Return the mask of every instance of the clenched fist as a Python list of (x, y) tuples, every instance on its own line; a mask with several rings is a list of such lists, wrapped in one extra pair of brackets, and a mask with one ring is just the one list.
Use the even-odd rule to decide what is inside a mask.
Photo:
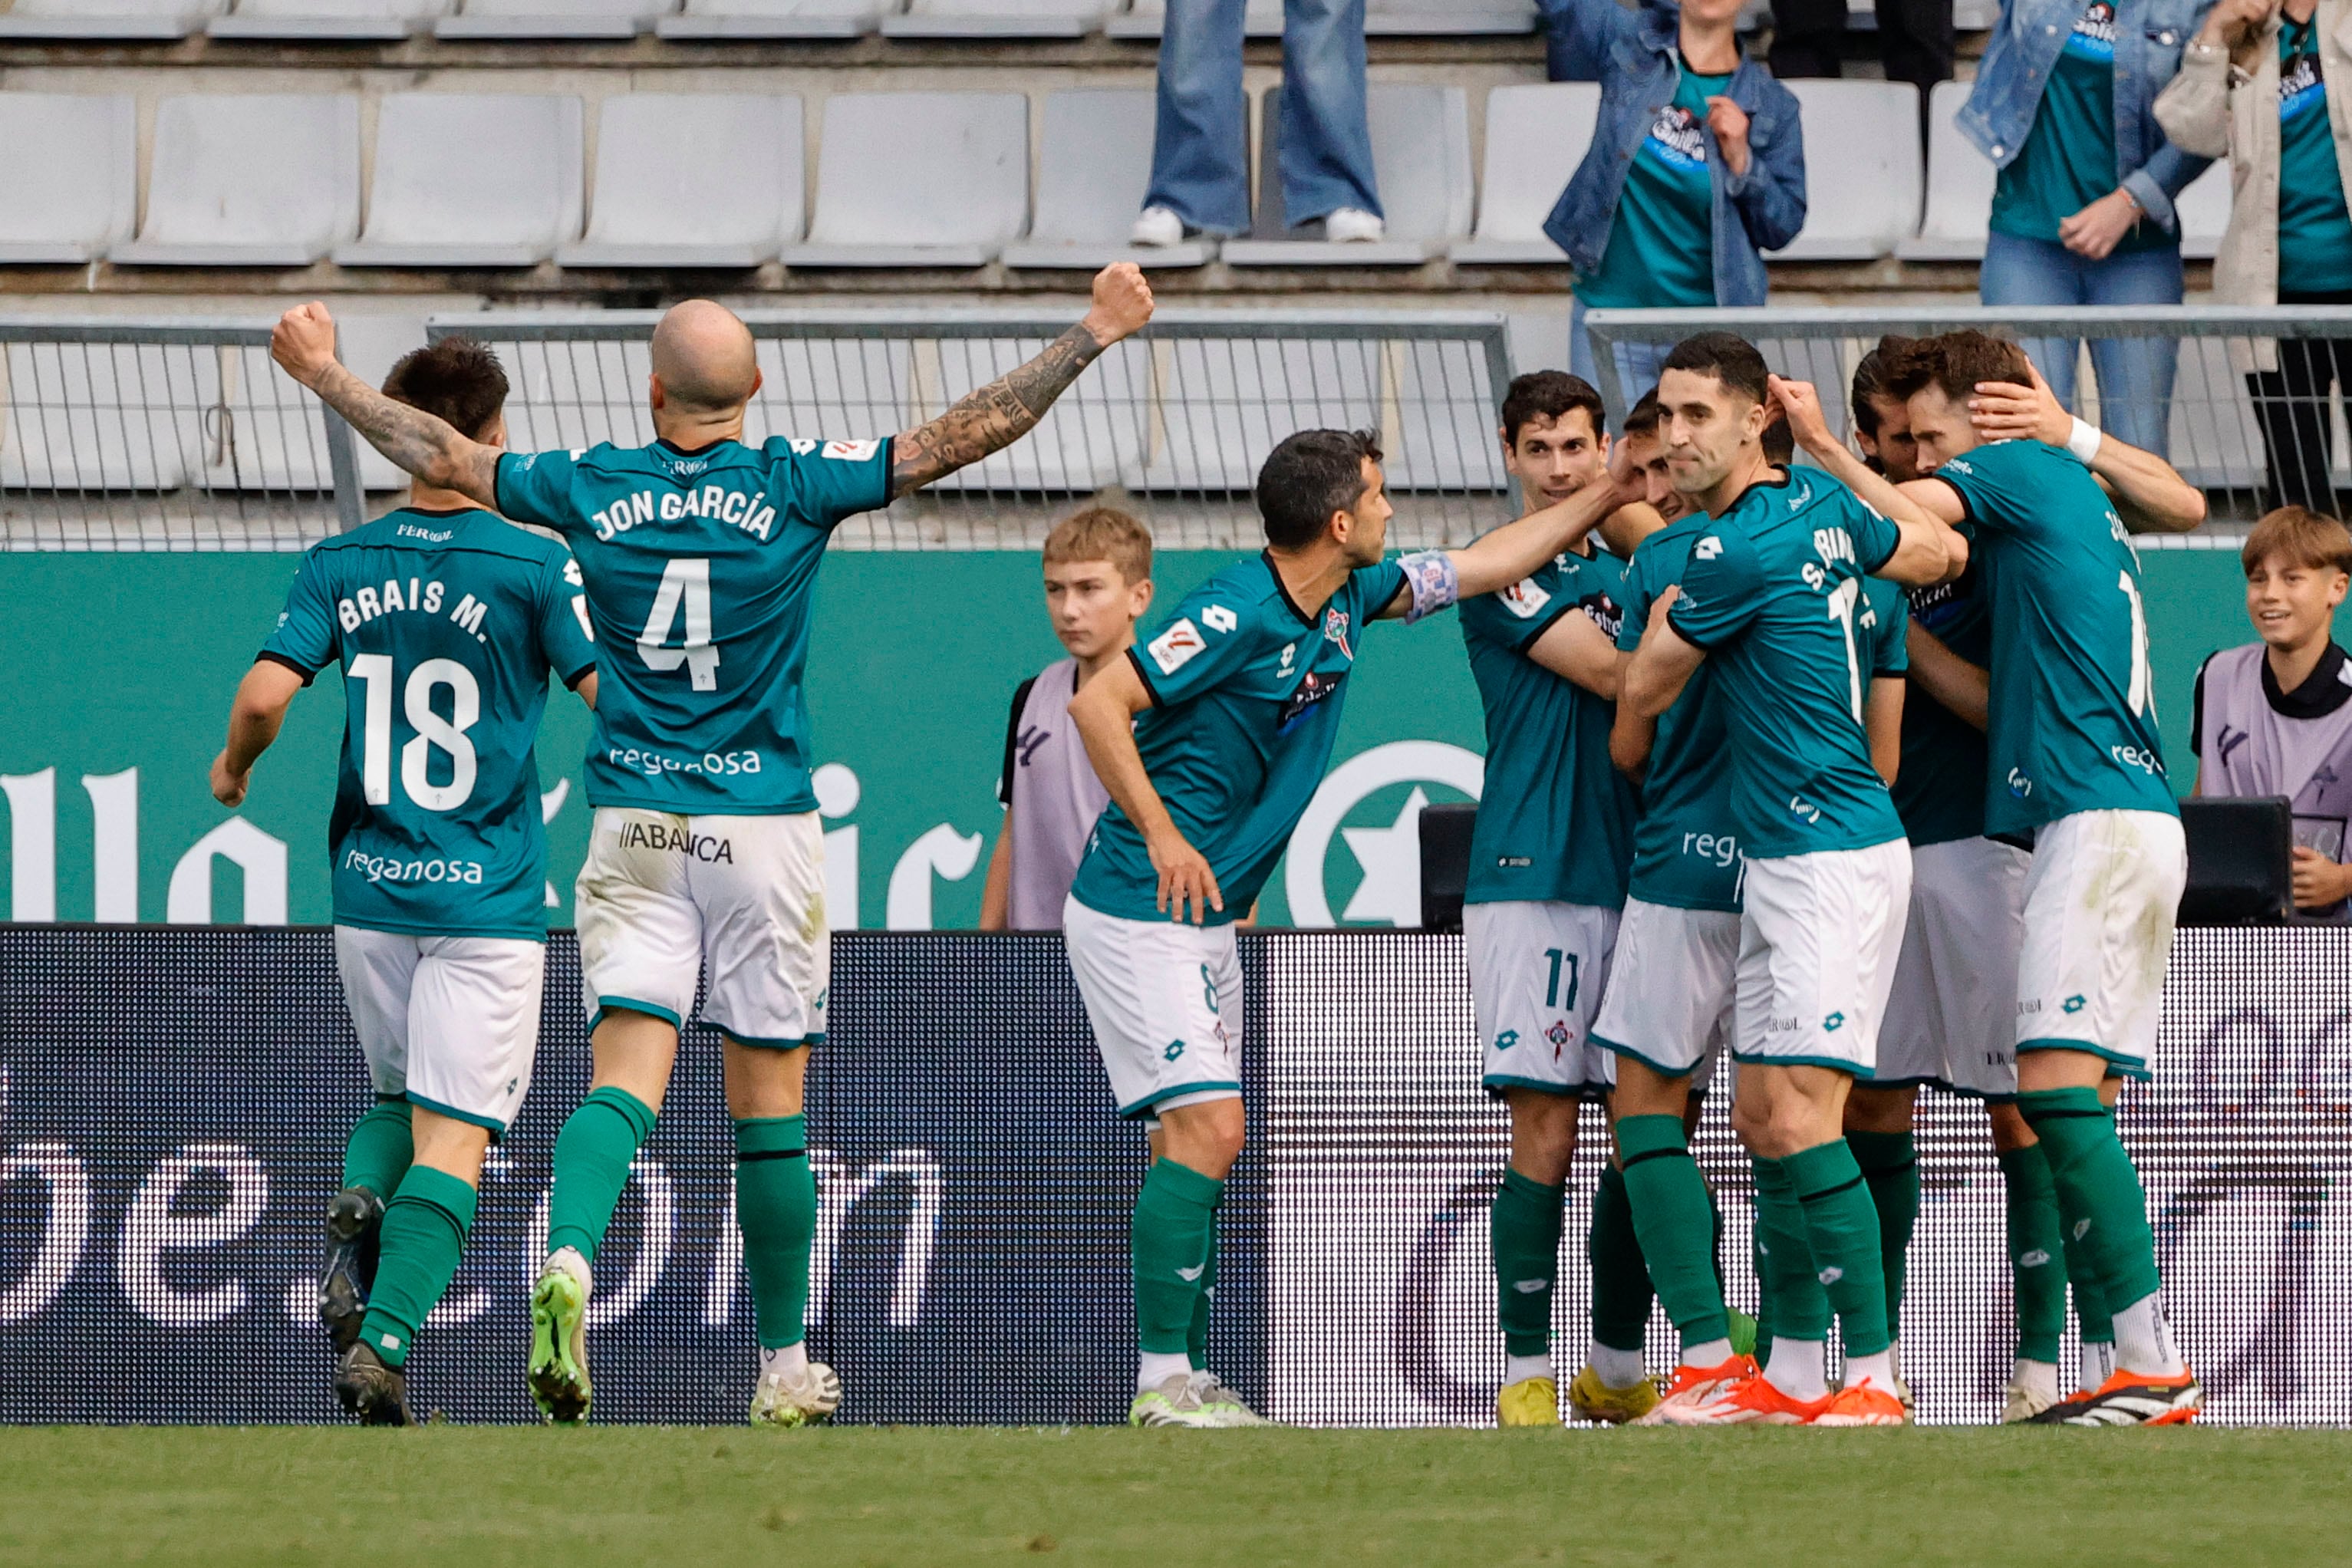
[(1131, 262), (1117, 262), (1104, 268), (1093, 279), (1092, 304), (1084, 323), (1101, 346), (1108, 347), (1140, 330), (1150, 321), (1154, 310), (1153, 293), (1140, 268)]
[(312, 301), (287, 310), (272, 331), (271, 356), (297, 383), (315, 390), (320, 377), (335, 363), (336, 328), (332, 318), (323, 302)]

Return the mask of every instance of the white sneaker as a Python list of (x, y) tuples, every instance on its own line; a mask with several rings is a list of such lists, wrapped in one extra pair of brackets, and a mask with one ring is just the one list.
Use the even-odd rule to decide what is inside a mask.
[(1129, 240), (1134, 246), (1161, 248), (1175, 247), (1184, 239), (1184, 226), (1178, 215), (1169, 208), (1156, 205), (1144, 208), (1130, 229)]
[(1202, 1407), (1221, 1417), (1217, 1425), (1227, 1427), (1265, 1426), (1272, 1424), (1250, 1407), (1240, 1394), (1215, 1374), (1205, 1370), (1196, 1370), (1191, 1375), (1192, 1390)]
[(803, 1368), (788, 1371), (780, 1367), (762, 1371), (749, 1409), (749, 1422), (755, 1426), (790, 1428), (825, 1422), (837, 1409), (843, 1395), (842, 1381), (833, 1369), (824, 1363), (810, 1361)]
[(1381, 216), (1365, 210), (1350, 207), (1343, 207), (1331, 212), (1325, 219), (1325, 237), (1330, 241), (1347, 243), (1381, 241), (1384, 237), (1384, 221)]
[(1136, 1393), (1127, 1419), (1131, 1426), (1181, 1426), (1197, 1428), (1219, 1428), (1231, 1425), (1224, 1412), (1203, 1404), (1197, 1373), (1188, 1373), (1173, 1375), (1154, 1385)]

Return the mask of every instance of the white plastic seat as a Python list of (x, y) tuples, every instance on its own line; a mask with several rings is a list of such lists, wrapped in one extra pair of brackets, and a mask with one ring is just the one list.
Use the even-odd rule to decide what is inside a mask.
[(1521, 36), (1536, 29), (1538, 16), (1533, 0), (1368, 0), (1365, 31), (1368, 37), (1400, 36)]
[[(1135, 0), (1131, 9), (1122, 12), (1115, 10), (1105, 20), (1105, 35), (1115, 39), (1159, 39), (1162, 35), (1165, 18), (1163, 0)], [(1278, 38), (1282, 36), (1284, 16), (1280, 0), (1250, 0), (1245, 11), (1244, 36), (1250, 38)]]
[(9, 154), (0, 158), (0, 263), (70, 265), (88, 262), (130, 234), (136, 220), (138, 136), (136, 100), (127, 95), (95, 95), (0, 92), (0, 144)]
[(886, 11), (895, 9), (900, 0), (685, 0), (682, 14), (660, 17), (656, 31), (666, 39), (752, 39), (858, 37), (875, 31)]
[(232, 13), (212, 19), (205, 31), (214, 38), (339, 42), (399, 41), (449, 10), (455, 0), (237, 0)]
[(388, 94), (380, 106), (367, 224), (359, 240), (335, 247), (337, 263), (355, 267), (517, 267), (535, 265), (579, 233), (583, 205), (582, 102), (569, 95), (417, 93)]
[(653, 29), (658, 18), (677, 10), (678, 0), (464, 0), (463, 10), (436, 22), (435, 36), (446, 39), (626, 39)]
[(212, 353), (151, 344), (8, 343), (5, 354), (5, 384), (0, 384), (0, 489), (73, 491), (162, 491), (180, 489), (187, 479), (186, 451), (198, 435), (198, 410), (217, 389), (217, 368)]
[(133, 41), (174, 40), (185, 37), (224, 9), (227, 0), (18, 0), (0, 19), (0, 38), (109, 40)]
[(2216, 256), (2228, 226), (2231, 202), (2231, 187), (2228, 158), (2217, 160), (2175, 198), (2176, 217), (2184, 258), (2210, 261)]
[(1992, 163), (1958, 130), (1953, 118), (1968, 100), (1970, 83), (1947, 82), (1937, 84), (1930, 95), (1925, 209), (1917, 236), (1897, 241), (1894, 254), (1906, 260), (1979, 260), (1983, 255), (1997, 174)]
[(879, 29), (885, 37), (1080, 37), (1101, 28), (1108, 0), (910, 0), (906, 12), (883, 17)]
[(1903, 82), (1793, 79), (1786, 84), (1799, 100), (1805, 145), (1813, 168), (1835, 172), (1834, 177), (1809, 180), (1807, 216), (1801, 232), (1785, 247), (1769, 255), (1787, 260), (1864, 260), (1885, 256), (1918, 230), (1923, 174), (1918, 132), (1919, 101), (1916, 88)]
[(137, 240), (114, 247), (109, 258), (131, 265), (301, 267), (315, 263), (357, 232), (360, 208), (360, 117), (357, 95), (235, 94), (202, 93), (166, 98), (157, 106), (145, 223)]
[(1167, 247), (1135, 247), (1127, 241), (1150, 183), (1157, 97), (1151, 89), (1082, 89), (1051, 92), (1044, 102), (1035, 211), (1028, 239), (1006, 247), (1002, 257), (1007, 267), (1096, 270), (1117, 260), (1132, 260), (1154, 268), (1201, 265), (1214, 254), (1215, 242), (1200, 238)]
[(1288, 239), (1278, 167), (1279, 89), (1268, 89), (1261, 110), (1260, 196), (1252, 238), (1226, 242), (1222, 250), (1226, 263), (1235, 266), (1413, 266), (1427, 260), (1469, 232), (1473, 196), (1466, 96), (1460, 87), (1381, 83), (1368, 89), (1368, 121), (1377, 183), (1385, 217), (1385, 237), (1373, 243)]
[(1027, 100), (1024, 94), (965, 92), (836, 93), (825, 101), (814, 214), (808, 242), (783, 250), (788, 266), (978, 268), (1023, 233), (1029, 215)]
[(774, 257), (782, 245), (800, 238), (804, 212), (802, 100), (796, 96), (646, 92), (608, 97), (601, 109), (592, 215), (584, 239), (559, 247), (556, 260), (567, 267), (753, 267)]
[(1542, 231), (1542, 225), (1586, 153), (1596, 126), (1601, 89), (1596, 82), (1499, 86), (1487, 94), (1483, 176), (1480, 182), (1476, 224), (1471, 237), (1454, 242), (1448, 252), (1456, 264), (1566, 264), (1566, 257)]
[(1381, 344), (1376, 341), (1297, 341), (1181, 338), (1155, 343), (1153, 383), (1159, 416), (1150, 427), (1151, 442), (1126, 483), (1139, 491), (1244, 492), (1254, 485), (1257, 469), (1276, 443), (1300, 428), (1379, 428)]
[[(1031, 433), (1014, 445), (934, 482), (932, 490), (1086, 494), (1114, 484), (1140, 465), (1152, 411), (1149, 392), (1153, 366), (1150, 345), (1131, 341), (1113, 346), (1051, 407)], [(940, 398), (952, 401), (1006, 374), (1045, 349), (1045, 340), (949, 338), (914, 345), (918, 383), (936, 385)]]

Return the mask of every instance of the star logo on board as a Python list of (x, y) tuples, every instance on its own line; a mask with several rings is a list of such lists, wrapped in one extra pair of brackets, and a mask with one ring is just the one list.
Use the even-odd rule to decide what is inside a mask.
[[(1441, 787), (1475, 801), (1484, 788), (1485, 763), (1479, 755), (1450, 743), (1402, 740), (1372, 747), (1330, 770), (1302, 815), (1284, 863), (1283, 886), (1294, 926), (1317, 927), (1349, 921), (1384, 921), (1399, 927), (1419, 927), (1421, 918), (1420, 815), (1432, 803), (1425, 785)], [(1365, 801), (1381, 790), (1412, 785), (1395, 817), (1385, 826), (1341, 826)], [(1351, 857), (1362, 878), (1336, 914), (1328, 879)], [(1333, 856), (1334, 840), (1345, 842), (1348, 857)]]

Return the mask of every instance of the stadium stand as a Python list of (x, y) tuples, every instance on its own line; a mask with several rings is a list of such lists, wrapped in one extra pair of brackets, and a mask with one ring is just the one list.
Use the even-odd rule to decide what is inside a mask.
[(1809, 180), (1807, 215), (1803, 232), (1776, 257), (1794, 260), (1868, 260), (1888, 254), (1899, 240), (1916, 232), (1919, 220), (1924, 174), (1917, 130), (1920, 103), (1916, 88), (1901, 82), (1798, 79), (1786, 84), (1799, 100), (1808, 153), (1834, 158), (1835, 179)]
[(360, 216), (360, 101), (355, 95), (191, 94), (167, 98), (158, 104), (144, 221), (137, 241), (112, 247), (110, 259), (128, 265), (298, 267), (315, 263), (357, 233)]
[(205, 29), (213, 38), (262, 41), (360, 42), (401, 40), (448, 12), (455, 0), (237, 0), (234, 11), (213, 18)]
[(1008, 267), (1094, 270), (1118, 259), (1137, 260), (1157, 269), (1202, 265), (1217, 252), (1214, 241), (1196, 238), (1171, 247), (1141, 248), (1128, 244), (1128, 235), (1149, 183), (1156, 109), (1155, 93), (1148, 89), (1079, 89), (1049, 93), (1043, 106), (1034, 221), (1027, 239), (1007, 246), (1001, 258)]
[(1469, 233), (1474, 192), (1466, 93), (1460, 87), (1381, 83), (1369, 88), (1367, 111), (1376, 174), (1386, 220), (1386, 237), (1375, 242), (1339, 242), (1289, 237), (1278, 173), (1279, 120), (1276, 89), (1268, 89), (1260, 108), (1259, 200), (1252, 237), (1225, 244), (1223, 258), (1234, 267), (1316, 266), (1412, 266), (1424, 262)]
[(905, 13), (885, 16), (879, 24), (882, 35), (894, 37), (994, 38), (1013, 37), (1079, 37), (1101, 29), (1107, 0), (910, 0)]
[[(802, 100), (793, 97), (645, 92), (609, 97), (601, 107), (589, 230), (581, 241), (559, 246), (555, 258), (563, 266), (639, 268), (684, 267), (749, 268), (773, 258), (782, 245), (799, 240), (805, 216)], [(730, 148), (727, 158), (711, 159), (700, 149)]]
[(896, 5), (896, 0), (686, 0), (682, 14), (660, 17), (656, 29), (661, 38), (686, 41), (856, 37), (876, 31), (885, 10)]
[(651, 29), (659, 16), (677, 9), (677, 0), (465, 0), (461, 11), (435, 22), (436, 37), (452, 39), (626, 39)]
[(1479, 185), (1476, 225), (1473, 237), (1454, 242), (1448, 254), (1457, 264), (1565, 264), (1565, 257), (1542, 231), (1542, 224), (1588, 149), (1595, 128), (1600, 100), (1598, 84), (1559, 83), (1501, 87), (1488, 92), (1486, 110), (1484, 165)]
[(224, 9), (226, 0), (17, 0), (5, 15), (0, 15), (0, 38), (110, 41), (168, 41), (185, 37)]
[(379, 111), (366, 227), (357, 242), (336, 247), (334, 258), (343, 266), (416, 268), (515, 267), (536, 264), (579, 233), (582, 216), (582, 102), (570, 95), (425, 93), (388, 94)]
[[(1135, 0), (1129, 10), (1113, 14), (1106, 21), (1105, 33), (1113, 39), (1159, 39), (1164, 26), (1164, 5), (1158, 0)], [(1244, 36), (1250, 38), (1280, 38), (1283, 28), (1283, 14), (1279, 0), (1252, 0), (1245, 9)]]
[(1367, 37), (1515, 35), (1536, 31), (1538, 22), (1538, 10), (1530, 0), (1369, 0), (1366, 16)]
[(129, 95), (97, 95), (0, 92), (0, 143), (10, 154), (0, 160), (0, 264), (76, 264), (92, 261), (133, 229), (138, 207), (138, 120), (136, 100)]
[(864, 268), (967, 268), (982, 266), (1026, 228), (1029, 199), (1028, 100), (1018, 93), (899, 92), (835, 94), (824, 103), (814, 216), (807, 243), (784, 248), (783, 258), (791, 266)]
[(1958, 130), (1954, 119), (1970, 91), (1968, 82), (1945, 82), (1935, 87), (1930, 95), (1925, 209), (1917, 234), (1897, 239), (1894, 252), (1899, 258), (1917, 260), (1978, 260), (1982, 257), (1997, 174), (1992, 164)]

